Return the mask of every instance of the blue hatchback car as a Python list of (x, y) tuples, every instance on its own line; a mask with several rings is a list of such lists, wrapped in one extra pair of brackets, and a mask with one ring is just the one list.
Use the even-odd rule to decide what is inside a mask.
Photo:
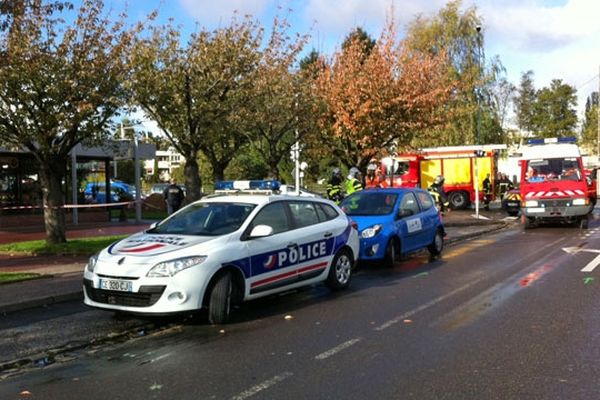
[(360, 244), (359, 261), (383, 261), (385, 265), (390, 267), (400, 260), (402, 254), (416, 251), (425, 248), (435, 257), (442, 252), (445, 233), (440, 214), (431, 195), (427, 191), (416, 188), (383, 188), (381, 189), (367, 189), (353, 193), (344, 199), (340, 206), (349, 217), (358, 224)]

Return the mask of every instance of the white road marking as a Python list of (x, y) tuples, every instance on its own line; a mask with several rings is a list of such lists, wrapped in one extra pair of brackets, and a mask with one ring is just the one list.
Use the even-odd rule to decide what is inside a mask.
[(589, 249), (577, 247), (569, 247), (565, 248), (562, 248), (562, 250), (570, 254), (575, 254), (579, 252), (599, 253), (599, 255), (597, 256), (583, 268), (582, 267), (581, 272), (591, 272), (600, 264), (600, 250), (596, 249)]
[(292, 376), (294, 374), (291, 372), (287, 372), (287, 371), (283, 373), (256, 385), (248, 389), (233, 397), (232, 400), (243, 400), (248, 398), (264, 390), (269, 388), (282, 381)]
[(357, 343), (362, 339), (358, 338), (355, 338), (357, 339), (352, 339), (345, 342), (314, 357), (318, 360), (323, 360), (343, 350), (348, 348)]
[(592, 272), (600, 263), (600, 255), (599, 255), (595, 258), (582, 269), (581, 268), (581, 272)]

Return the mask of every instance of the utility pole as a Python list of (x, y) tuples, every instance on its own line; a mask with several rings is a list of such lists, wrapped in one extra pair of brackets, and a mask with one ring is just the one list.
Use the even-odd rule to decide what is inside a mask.
[[(476, 90), (477, 112), (476, 116), (475, 137), (475, 144), (479, 146), (481, 109), (481, 83)], [(478, 164), (478, 159), (479, 155), (475, 154), (474, 162), (475, 188), (475, 218), (479, 219), (479, 187)], [(477, 61), (479, 69), (478, 74), (481, 78), (482, 74), (482, 49), (481, 26), (477, 25), (476, 29), (477, 33)]]
[(596, 103), (597, 109), (597, 143), (598, 149), (597, 147), (598, 153), (598, 160), (600, 163), (600, 65), (599, 65), (598, 86), (597, 105)]

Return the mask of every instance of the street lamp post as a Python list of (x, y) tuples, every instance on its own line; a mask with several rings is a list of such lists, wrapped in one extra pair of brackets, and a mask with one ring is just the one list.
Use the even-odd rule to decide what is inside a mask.
[[(475, 144), (479, 146), (480, 129), (481, 107), (481, 85), (480, 83), (476, 89), (476, 95), (477, 109), (476, 113), (475, 136)], [(479, 187), (478, 164), (479, 151), (475, 153), (474, 167), (475, 183), (475, 215), (478, 220), (479, 218)], [(482, 72), (482, 50), (481, 29), (481, 25), (476, 25), (477, 37), (477, 56), (478, 76), (481, 76)]]
[[(134, 170), (135, 174), (135, 183), (136, 191), (135, 202), (136, 222), (140, 223), (142, 219), (141, 200), (141, 187), (140, 183), (141, 177), (139, 165), (139, 155), (138, 142), (137, 137), (135, 133), (135, 129), (131, 126), (124, 127), (122, 121), (120, 126), (121, 130), (121, 134), (122, 140), (124, 137), (124, 129), (130, 129), (134, 131), (133, 140), (132, 142), (133, 146)], [(115, 176), (116, 174), (116, 159), (115, 161)]]

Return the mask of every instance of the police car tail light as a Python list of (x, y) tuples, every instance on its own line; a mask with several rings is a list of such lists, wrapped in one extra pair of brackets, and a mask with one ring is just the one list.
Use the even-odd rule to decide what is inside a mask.
[(94, 272), (95, 267), (97, 263), (98, 258), (98, 254), (94, 254), (94, 255), (90, 257), (86, 266), (86, 269), (90, 272)]
[(377, 224), (373, 226), (365, 229), (364, 229), (361, 234), (362, 238), (371, 238), (377, 235), (382, 229), (382, 225), (381, 224)]
[(536, 200), (528, 200), (524, 202), (526, 208), (527, 207), (538, 207), (538, 201)]
[(587, 205), (588, 203), (588, 199), (586, 198), (578, 198), (573, 200), (573, 205)]
[(206, 260), (207, 256), (193, 256), (191, 257), (181, 258), (162, 262), (156, 265), (147, 273), (147, 277), (171, 277), (183, 270), (200, 264)]

